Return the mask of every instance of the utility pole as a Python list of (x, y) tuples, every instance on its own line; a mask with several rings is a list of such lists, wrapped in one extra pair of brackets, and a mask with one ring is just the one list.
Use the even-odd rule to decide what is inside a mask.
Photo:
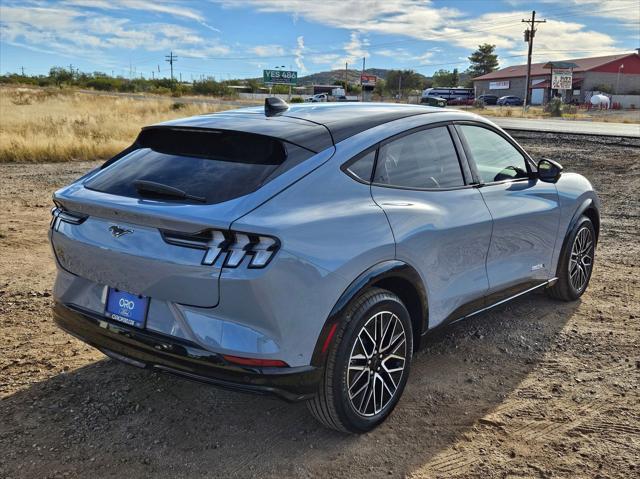
[(402, 75), (400, 71), (398, 81), (398, 99), (401, 99), (402, 97), (401, 91), (402, 79)]
[(173, 68), (173, 63), (177, 60), (177, 56), (173, 55), (172, 51), (171, 50), (170, 55), (165, 56), (165, 61), (166, 61), (170, 64), (171, 78), (171, 82), (173, 88), (174, 77)]
[(21, 66), (21, 76), (24, 76), (25, 75), (24, 70), (24, 66)]
[(362, 71), (360, 80), (361, 92), (361, 101), (364, 102), (364, 95), (363, 80), (363, 76), (365, 73), (365, 57), (363, 57)]
[(345, 95), (347, 94), (348, 86), (348, 62), (346, 62), (345, 65), (345, 76), (344, 83), (345, 91)]
[(525, 109), (530, 104), (530, 89), (529, 82), (530, 84), (531, 67), (533, 44), (533, 40), (535, 36), (536, 28), (535, 29), (537, 23), (546, 23), (546, 20), (535, 20), (536, 13), (534, 9), (531, 19), (522, 19), (522, 23), (527, 23), (528, 27), (524, 34), (524, 38), (528, 45), (527, 70), (525, 86), (525, 96), (523, 104)]

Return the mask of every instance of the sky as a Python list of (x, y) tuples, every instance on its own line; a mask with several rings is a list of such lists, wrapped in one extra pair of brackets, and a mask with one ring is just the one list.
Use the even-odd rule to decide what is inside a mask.
[(368, 68), (412, 69), (428, 76), (438, 69), (468, 68), (467, 58), (480, 43), (496, 44), (501, 66), (526, 63), (526, 45), (523, 40), (523, 18), (529, 18), (535, 8), (538, 19), (546, 19), (546, 23), (538, 25), (534, 46), (534, 62), (631, 52), (640, 46), (640, 0), (320, 0), (0, 0), (0, 73), (46, 74), (52, 66), (72, 67), (87, 72), (96, 71), (128, 77), (168, 77), (170, 68), (164, 57), (172, 51), (177, 57), (174, 67), (175, 75), (186, 81), (205, 76), (221, 80), (262, 76), (262, 69), (282, 68), (296, 70), (300, 76), (316, 72), (346, 67), (361, 69), (364, 57)]

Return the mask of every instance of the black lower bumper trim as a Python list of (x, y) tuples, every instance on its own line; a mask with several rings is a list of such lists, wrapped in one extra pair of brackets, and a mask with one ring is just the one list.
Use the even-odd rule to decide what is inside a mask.
[(60, 328), (113, 358), (134, 366), (152, 369), (177, 375), (189, 379), (228, 389), (250, 393), (275, 395), (289, 401), (297, 401), (311, 398), (315, 393), (322, 374), (320, 369), (312, 366), (280, 368), (271, 367), (263, 368), (243, 367), (229, 363), (220, 355), (204, 349), (195, 343), (140, 329), (117, 323), (104, 317), (71, 305), (56, 303), (53, 309), (55, 321)]

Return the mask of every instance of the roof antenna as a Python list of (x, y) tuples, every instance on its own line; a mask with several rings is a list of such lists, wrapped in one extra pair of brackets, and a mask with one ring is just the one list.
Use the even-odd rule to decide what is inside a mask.
[(285, 101), (277, 97), (269, 97), (265, 99), (265, 116), (269, 117), (274, 116), (288, 110), (289, 106)]

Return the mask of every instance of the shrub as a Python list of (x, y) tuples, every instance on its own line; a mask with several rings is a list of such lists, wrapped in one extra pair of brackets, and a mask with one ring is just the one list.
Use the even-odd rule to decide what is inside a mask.
[(289, 102), (292, 103), (303, 103), (304, 101), (304, 99), (303, 98), (298, 96), (299, 97), (292, 97)]
[(550, 115), (554, 117), (561, 117), (563, 112), (563, 104), (561, 98), (556, 98), (552, 99), (549, 103), (548, 108)]
[(479, 99), (475, 99), (473, 103), (473, 107), (479, 109), (484, 109), (485, 107), (485, 105), (483, 101)]

